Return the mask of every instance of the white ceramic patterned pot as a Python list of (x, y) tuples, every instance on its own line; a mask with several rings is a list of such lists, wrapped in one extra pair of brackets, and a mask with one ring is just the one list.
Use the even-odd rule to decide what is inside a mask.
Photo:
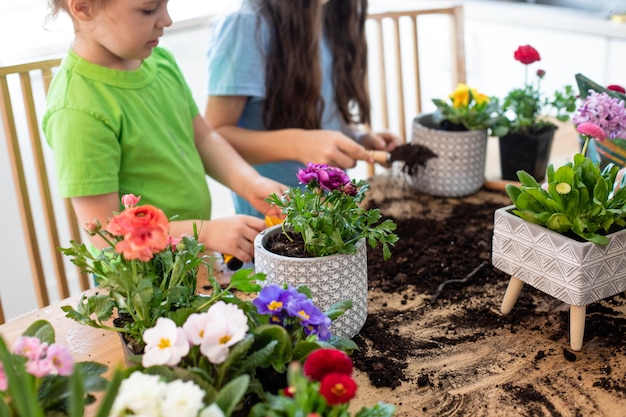
[(626, 229), (607, 236), (610, 240), (606, 246), (584, 241), (579, 241), (555, 232), (539, 225), (531, 223), (511, 213), (515, 206), (511, 205), (496, 210), (494, 217), (494, 226), (492, 250), (492, 262), (495, 267), (511, 275), (511, 279), (502, 303), (502, 312), (507, 315), (513, 307), (524, 283), (532, 286), (570, 305), (570, 341), (572, 349), (580, 350), (582, 346), (586, 305), (614, 295), (626, 290)]
[(336, 302), (349, 299), (353, 301), (353, 307), (332, 323), (331, 330), (333, 334), (351, 338), (358, 334), (365, 322), (368, 308), (367, 253), (364, 238), (357, 245), (357, 252), (353, 254), (345, 254), (311, 258), (294, 258), (278, 255), (267, 250), (264, 245), (273, 234), (282, 233), (281, 225), (275, 225), (261, 232), (254, 241), (255, 272), (266, 274), (266, 279), (260, 285), (285, 284), (294, 286), (307, 285), (311, 290), (313, 303), (324, 312)]
[(435, 128), (432, 118), (432, 114), (422, 114), (415, 117), (413, 121), (412, 142), (426, 147), (433, 151), (437, 156), (428, 160), (424, 167), (420, 167), (415, 175), (410, 176), (408, 181), (417, 190), (429, 195), (447, 197), (460, 197), (469, 195), (478, 191), (484, 185), (487, 142), (488, 136), (486, 130), (457, 131), (447, 131)]

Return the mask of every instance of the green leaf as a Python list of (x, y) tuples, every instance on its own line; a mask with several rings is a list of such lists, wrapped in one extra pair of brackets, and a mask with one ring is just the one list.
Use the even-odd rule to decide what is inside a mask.
[(219, 393), (215, 399), (215, 402), (224, 413), (225, 416), (230, 416), (242, 399), (248, 388), (250, 381), (250, 375), (242, 375), (228, 382), (219, 392)]
[(30, 325), (23, 333), (24, 336), (33, 337), (38, 338), (42, 343), (46, 343), (51, 344), (55, 342), (55, 332), (53, 327), (48, 321), (44, 320), (37, 320)]
[(108, 417), (112, 409), (113, 404), (117, 395), (119, 391), (120, 386), (123, 380), (127, 375), (127, 371), (117, 368), (114, 372), (109, 384), (105, 396), (100, 400), (97, 413), (95, 417)]
[(350, 309), (353, 308), (353, 300), (341, 300), (331, 305), (324, 313), (332, 320), (335, 320), (344, 314)]
[(69, 390), (70, 394), (69, 399), (69, 411), (68, 413), (70, 417), (83, 417), (84, 413), (84, 396), (85, 394), (83, 382), (83, 376), (81, 372), (73, 372), (69, 380)]
[(394, 415), (396, 408), (394, 405), (383, 403), (381, 402), (370, 408), (365, 408), (365, 407), (361, 409), (356, 413), (355, 417), (390, 417)]

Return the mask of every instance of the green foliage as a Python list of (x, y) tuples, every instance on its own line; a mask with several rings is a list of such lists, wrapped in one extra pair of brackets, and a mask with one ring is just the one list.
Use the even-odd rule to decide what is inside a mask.
[(551, 97), (545, 96), (540, 89), (541, 77), (538, 76), (535, 83), (527, 83), (521, 88), (511, 90), (505, 97), (498, 110), (499, 116), (492, 129), (492, 135), (500, 137), (505, 136), (510, 133), (518, 133), (535, 134), (541, 131), (547, 126), (556, 126), (548, 117), (553, 117), (562, 122), (568, 121), (572, 113), (576, 110), (577, 93), (571, 85), (567, 85), (560, 89), (555, 90)]
[(521, 183), (520, 187), (510, 184), (505, 189), (516, 207), (512, 212), (527, 221), (541, 225), (561, 234), (570, 232), (587, 241), (603, 245), (608, 243), (607, 234), (626, 225), (626, 177), (621, 178), (619, 183), (615, 184), (616, 178), (619, 168), (610, 163), (601, 171), (599, 166), (581, 154), (575, 154), (573, 163), (569, 162), (555, 170), (551, 163), (547, 171), (547, 189), (543, 188), (533, 177), (524, 171), (518, 171), (518, 177)]
[(464, 84), (459, 84), (455, 90), (450, 96), (451, 102), (440, 99), (433, 99), (432, 101), (438, 109), (433, 114), (433, 120), (436, 124), (440, 124), (445, 120), (455, 125), (462, 126), (468, 130), (475, 130), (490, 129), (498, 120), (497, 116), (498, 104), (497, 99), (493, 98), (489, 98)]
[[(245, 292), (255, 292), (261, 287), (255, 281), (265, 279), (259, 274), (249, 275), (243, 271), (236, 273), (227, 289), (222, 289), (213, 276), (209, 279), (213, 287), (212, 296), (208, 298), (198, 295), (196, 291), (196, 276), (201, 265), (209, 269), (210, 259), (203, 255), (204, 247), (195, 237), (185, 236), (175, 250), (169, 248), (157, 254), (148, 262), (133, 260), (127, 261), (111, 247), (94, 254), (83, 244), (79, 245), (72, 240), (70, 248), (61, 248), (62, 253), (70, 258), (73, 263), (82, 267), (85, 272), (93, 275), (98, 285), (99, 293), (83, 296), (75, 308), (68, 306), (61, 307), (68, 317), (80, 323), (97, 328), (124, 333), (131, 348), (137, 353), (143, 349), (142, 335), (145, 330), (154, 326), (159, 317), (169, 317), (180, 326), (191, 313), (204, 311), (218, 299), (233, 299), (230, 290), (235, 289)], [(115, 315), (129, 317), (123, 327), (111, 326), (109, 320)]]

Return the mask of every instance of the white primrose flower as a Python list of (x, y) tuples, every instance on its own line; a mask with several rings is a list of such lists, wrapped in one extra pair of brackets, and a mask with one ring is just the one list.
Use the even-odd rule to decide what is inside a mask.
[(209, 360), (212, 364), (219, 364), (225, 361), (228, 356), (229, 351), (229, 347), (243, 339), (248, 331), (247, 319), (243, 311), (233, 304), (228, 304), (221, 301), (214, 304), (206, 313), (210, 316), (207, 320), (203, 335), (203, 339), (199, 349)]
[(217, 406), (218, 405), (214, 403), (209, 406), (203, 409), (200, 413), (198, 417), (225, 417), (223, 411)]
[(190, 347), (188, 342), (182, 329), (177, 327), (173, 320), (162, 317), (158, 319), (155, 327), (148, 329), (144, 332), (143, 338), (146, 345), (144, 354), (142, 358), (142, 365), (145, 367), (156, 365), (165, 365), (174, 366), (178, 364), (183, 357), (189, 353)]
[(160, 400), (165, 385), (160, 382), (159, 376), (144, 374), (140, 372), (134, 372), (126, 379), (122, 383), (111, 410), (110, 417), (129, 416), (136, 416), (157, 417), (161, 416), (160, 411)]
[(183, 325), (183, 330), (188, 340), (192, 345), (196, 346), (201, 344), (204, 338), (205, 329), (210, 322), (211, 316), (206, 312), (204, 313), (196, 313), (192, 314), (188, 317)]
[(163, 416), (190, 417), (197, 417), (199, 412), (204, 406), (203, 399), (205, 392), (197, 385), (191, 381), (175, 380), (168, 384), (164, 394), (161, 410)]

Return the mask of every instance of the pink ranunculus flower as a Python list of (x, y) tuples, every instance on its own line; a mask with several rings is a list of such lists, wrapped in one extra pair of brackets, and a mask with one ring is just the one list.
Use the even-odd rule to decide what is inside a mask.
[(326, 166), (322, 166), (318, 171), (318, 181), (321, 188), (330, 191), (339, 190), (346, 184), (350, 182), (349, 176), (342, 170), (338, 168), (334, 167)]
[(136, 207), (139, 202), (141, 198), (140, 196), (136, 196), (133, 194), (124, 194), (121, 199), (122, 203), (125, 208)]
[(317, 173), (319, 164), (316, 164), (309, 162), (305, 169), (299, 169), (296, 175), (300, 183), (305, 185), (312, 181), (317, 181), (318, 177)]

